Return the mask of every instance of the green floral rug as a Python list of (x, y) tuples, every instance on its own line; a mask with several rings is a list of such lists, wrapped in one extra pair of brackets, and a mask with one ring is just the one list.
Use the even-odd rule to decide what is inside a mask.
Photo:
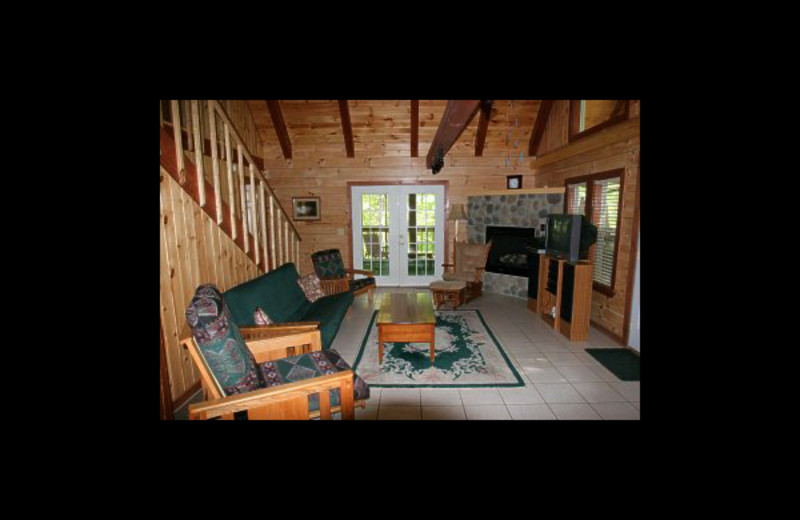
[(524, 387), (524, 382), (478, 310), (436, 310), (435, 347), (435, 365), (431, 365), (429, 343), (384, 343), (384, 363), (378, 364), (378, 331), (375, 323), (377, 310), (373, 315), (353, 367), (357, 374), (363, 378), (369, 385), (377, 387), (433, 387), (456, 388), (483, 387)]

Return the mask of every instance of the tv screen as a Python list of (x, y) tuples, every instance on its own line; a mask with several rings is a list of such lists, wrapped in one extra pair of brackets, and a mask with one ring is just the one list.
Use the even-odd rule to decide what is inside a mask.
[(550, 214), (547, 219), (547, 226), (546, 249), (548, 254), (574, 262), (587, 259), (590, 246), (596, 242), (597, 234), (597, 228), (589, 222), (584, 215), (572, 215)]

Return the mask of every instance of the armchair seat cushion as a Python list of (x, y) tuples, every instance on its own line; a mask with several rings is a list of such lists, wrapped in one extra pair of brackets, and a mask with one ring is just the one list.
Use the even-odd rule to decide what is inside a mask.
[(375, 286), (375, 279), (372, 277), (367, 277), (365, 278), (360, 278), (351, 280), (350, 287), (353, 292), (357, 291), (365, 287), (371, 286)]
[[(293, 356), (263, 363), (258, 366), (265, 383), (265, 387), (277, 386), (320, 376), (337, 373), (351, 368), (334, 349), (307, 353), (297, 356)], [(363, 379), (354, 373), (354, 400), (363, 400), (369, 398), (369, 387)], [(309, 411), (319, 411), (319, 394), (310, 394), (309, 399)], [(331, 392), (331, 406), (338, 406), (340, 402), (340, 390), (336, 389)]]

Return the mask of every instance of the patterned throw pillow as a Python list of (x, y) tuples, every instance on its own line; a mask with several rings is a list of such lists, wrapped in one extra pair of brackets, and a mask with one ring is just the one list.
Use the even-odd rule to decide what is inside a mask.
[(274, 323), (270, 318), (260, 307), (256, 307), (254, 314), (254, 323), (258, 325), (269, 325)]
[(314, 273), (298, 278), (298, 283), (305, 294), (306, 298), (312, 303), (325, 295), (322, 289), (319, 277)]
[(262, 387), (260, 376), (257, 366), (236, 325), (230, 317), (230, 313), (218, 289), (210, 284), (199, 286), (186, 311), (186, 317), (194, 338), (213, 375), (227, 395), (249, 392)]

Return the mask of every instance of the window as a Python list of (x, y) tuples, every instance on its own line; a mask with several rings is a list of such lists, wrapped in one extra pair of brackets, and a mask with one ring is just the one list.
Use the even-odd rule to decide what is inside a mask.
[(616, 269), (620, 227), (624, 169), (618, 169), (581, 177), (566, 179), (566, 213), (586, 215), (598, 229), (597, 241), (590, 251), (590, 257), (594, 264), (593, 273), (594, 289), (610, 296), (614, 295)]
[(570, 100), (569, 138), (570, 142), (628, 119), (629, 105), (629, 100)]

